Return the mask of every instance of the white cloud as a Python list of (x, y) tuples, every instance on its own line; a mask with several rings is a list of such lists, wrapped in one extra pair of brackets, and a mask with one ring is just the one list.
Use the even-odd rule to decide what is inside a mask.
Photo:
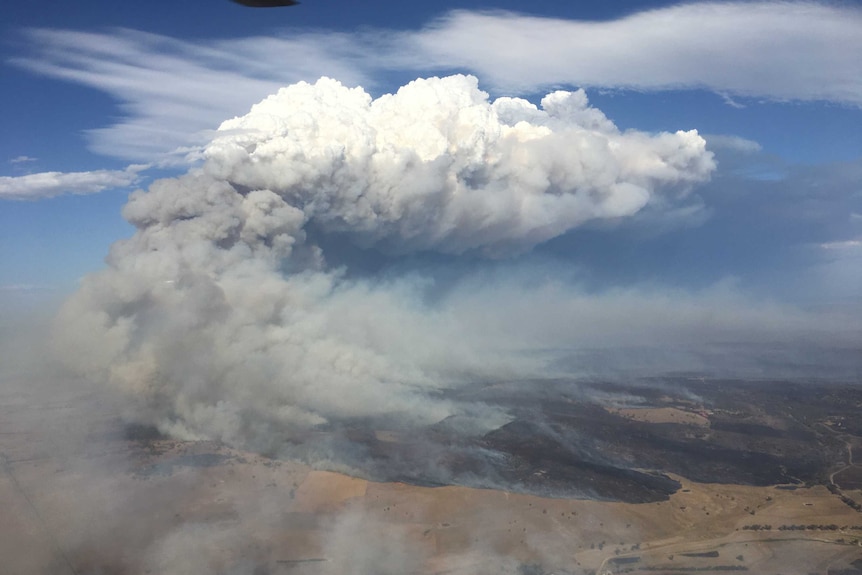
[(90, 131), (92, 151), (135, 161), (154, 161), (179, 147), (203, 145), (222, 119), (245, 113), (251, 105), (282, 86), (327, 75), (350, 85), (361, 84), (372, 89), (383, 71), (405, 71), (415, 75), (454, 70), (475, 72), (486, 86), (509, 93), (532, 93), (549, 86), (628, 88), (640, 90), (710, 89), (728, 99), (747, 97), (770, 100), (829, 101), (862, 107), (862, 8), (805, 2), (691, 3), (638, 13), (617, 20), (600, 22), (539, 18), (507, 13), (453, 12), (421, 30), (345, 33), (323, 32), (250, 37), (230, 40), (182, 40), (128, 30), (94, 33), (42, 29), (29, 32), (33, 54), (12, 61), (33, 71), (96, 88), (119, 100), (123, 114), (115, 125)]
[[(253, 107), (248, 115), (225, 122), (206, 152), (205, 173), (251, 190), (265, 190), (271, 199), (259, 198), (253, 212), (274, 210), (286, 201), (299, 210), (300, 223), (313, 220), (321, 230), (352, 235), (363, 246), (375, 245), (400, 253), (428, 248), (452, 254), (475, 250), (496, 254), (522, 251), (588, 221), (629, 217), (654, 200), (683, 196), (689, 186), (706, 180), (716, 166), (697, 131), (654, 134), (632, 131), (621, 132), (601, 111), (590, 106), (583, 91), (557, 91), (542, 98), (540, 108), (522, 99), (503, 97), (491, 102), (474, 77), (457, 76), (416, 80), (376, 101), (361, 88), (350, 89), (331, 79), (291, 85)], [(131, 202), (128, 216), (155, 201), (170, 202), (153, 193), (146, 202)]]
[(862, 240), (845, 240), (841, 241), (833, 241), (819, 244), (819, 247), (826, 250), (852, 250), (862, 248)]
[(762, 147), (758, 142), (737, 136), (731, 135), (720, 135), (704, 135), (709, 149), (718, 149), (727, 150), (749, 154), (756, 153), (762, 151)]
[(138, 172), (141, 167), (131, 167), (125, 170), (100, 170), (84, 172), (44, 172), (15, 177), (0, 176), (0, 200), (33, 200), (54, 197), (65, 194), (89, 194), (101, 192), (106, 189), (125, 188), (132, 185), (139, 179)]
[(862, 106), (862, 8), (808, 2), (713, 2), (686, 4), (637, 13), (621, 19), (603, 22), (573, 21), (499, 13), (453, 12), (413, 38), (418, 61), (444, 67), (467, 67), (495, 86), (529, 91), (538, 86), (562, 84), (654, 90), (685, 88), (705, 88), (727, 96), (745, 96), (778, 100), (825, 100)]
[(850, 317), (859, 318), (859, 306), (862, 302), (862, 246), (862, 237), (853, 239), (839, 240), (822, 243), (818, 245), (824, 256), (808, 272), (806, 279), (818, 288), (821, 293), (828, 293), (833, 301), (849, 301), (857, 303), (857, 308), (852, 311)]
[(38, 159), (23, 155), (19, 156), (11, 159), (10, 158), (9, 163), (13, 164), (17, 164), (33, 162)]
[(37, 284), (0, 284), (0, 292), (13, 292), (17, 293), (36, 292), (53, 290), (54, 288), (50, 286)]
[(109, 127), (91, 130), (91, 149), (96, 153), (138, 161), (158, 161), (162, 155), (183, 147), (204, 144), (209, 138), (208, 132), (226, 118), (246, 112), (251, 105), (282, 87), (301, 79), (315, 79), (323, 75), (330, 75), (351, 83), (363, 80), (361, 63), (355, 61), (361, 56), (350, 47), (351, 36), (336, 34), (302, 34), (284, 38), (256, 37), (231, 40), (185, 41), (158, 35), (123, 29), (100, 33), (39, 29), (30, 31), (30, 39), (36, 52), (32, 57), (15, 59), (11, 62), (39, 73), (96, 88), (119, 100), (124, 114), (119, 122)]

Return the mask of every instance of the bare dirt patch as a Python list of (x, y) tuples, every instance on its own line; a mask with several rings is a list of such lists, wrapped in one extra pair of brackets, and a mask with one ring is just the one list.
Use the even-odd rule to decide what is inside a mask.
[(670, 407), (646, 408), (623, 408), (607, 407), (608, 412), (635, 421), (639, 421), (649, 423), (674, 423), (684, 425), (692, 425), (704, 427), (709, 427), (709, 420), (708, 416), (702, 413)]

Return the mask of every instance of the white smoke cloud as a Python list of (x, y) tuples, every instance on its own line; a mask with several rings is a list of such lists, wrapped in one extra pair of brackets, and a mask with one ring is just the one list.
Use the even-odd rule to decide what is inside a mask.
[(181, 178), (162, 180), (132, 195), (123, 215), (139, 229), (135, 236), (112, 247), (107, 270), (87, 278), (61, 314), (64, 350), (80, 368), (146, 397), (161, 428), (186, 437), (215, 436), (233, 443), (266, 437), (272, 427), (287, 432), (350, 416), (397, 416), (428, 424), (463, 410), (445, 401), (428, 401), (425, 392), (450, 385), (469, 372), (502, 375), (514, 368), (502, 355), (494, 367), (486, 363), (493, 353), (478, 355), (472, 346), (451, 347), (464, 326), (451, 316), (429, 310), (411, 281), (396, 281), (388, 285), (342, 279), (340, 271), (327, 269), (323, 252), (307, 238), (307, 229), (396, 252), (433, 250), (455, 254), (470, 251), (498, 256), (521, 251), (589, 220), (632, 216), (656, 194), (684, 194), (687, 185), (707, 178), (714, 164), (696, 131), (671, 134), (620, 133), (599, 111), (589, 107), (583, 92), (549, 94), (539, 108), (522, 100), (505, 98), (490, 102), (472, 77), (455, 76), (414, 81), (396, 93), (374, 100), (360, 88), (349, 89), (330, 79), (292, 85), (254, 107), (248, 115), (226, 122), (206, 151), (206, 164)]
[[(579, 92), (552, 92), (539, 107), (515, 98), (488, 99), (471, 76), (416, 80), (395, 93), (377, 99), (328, 79), (288, 86), (253, 108), (247, 115), (225, 122), (205, 152), (206, 162), (182, 177), (162, 180), (132, 195), (123, 213), (138, 233), (112, 247), (106, 269), (85, 279), (60, 314), (57, 333), (60, 352), (80, 371), (121, 388), (141, 401), (137, 417), (181, 438), (205, 437), (272, 452), (308, 430), (357, 418), (379, 418), (397, 426), (424, 426), (458, 415), (475, 432), (495, 428), (507, 419), (494, 408), (447, 399), (442, 391), (467, 382), (560, 375), (548, 362), (576, 347), (708, 345), (716, 341), (787, 341), (820, 328), (840, 340), (841, 333), (858, 334), (840, 321), (747, 301), (729, 290), (700, 294), (630, 291), (591, 297), (557, 281), (553, 271), (508, 269), (490, 284), (479, 276), (458, 283), (433, 300), (425, 297), (435, 278), (421, 273), (362, 278), (330, 265), (317, 239), (375, 248), (395, 255), (429, 251), (497, 257), (520, 252), (587, 222), (630, 217), (649, 204), (671, 209), (690, 185), (707, 179), (715, 163), (695, 131), (655, 134), (619, 130)], [(332, 453), (314, 456), (332, 464)]]
[[(659, 188), (702, 182), (716, 166), (696, 131), (653, 136), (633, 131), (622, 133), (598, 110), (590, 107), (583, 92), (555, 92), (543, 98), (540, 109), (523, 99), (503, 98), (490, 102), (473, 77), (455, 76), (414, 81), (393, 94), (374, 100), (361, 89), (347, 89), (333, 79), (288, 87), (253, 108), (248, 115), (221, 124), (222, 133), (206, 148), (206, 174), (252, 190), (269, 190), (293, 207), (325, 231), (351, 233), (361, 245), (381, 245), (399, 252), (432, 249), (453, 254), (473, 250), (508, 253), (529, 248), (590, 220), (630, 216), (644, 207)], [(267, 200), (270, 212), (279, 200), (271, 194)]]
[(337, 518), (324, 546), (324, 554), (331, 559), (320, 566), (320, 572), (326, 575), (339, 575), (345, 573), (351, 573), (357, 575), (396, 575), (423, 572), (426, 560), (431, 551), (423, 548), (409, 537), (410, 533), (403, 525), (397, 525), (371, 513), (358, 510), (349, 510)]

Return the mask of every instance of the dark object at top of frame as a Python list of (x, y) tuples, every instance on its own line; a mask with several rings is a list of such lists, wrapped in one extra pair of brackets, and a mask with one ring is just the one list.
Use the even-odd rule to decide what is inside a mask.
[(293, 0), (232, 0), (235, 2), (244, 6), (265, 8), (270, 7), (279, 7), (296, 5), (300, 2)]

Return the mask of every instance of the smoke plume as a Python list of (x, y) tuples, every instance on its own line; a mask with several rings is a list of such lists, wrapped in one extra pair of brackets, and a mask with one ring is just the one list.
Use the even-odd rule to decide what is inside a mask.
[[(588, 101), (583, 91), (550, 93), (537, 106), (518, 98), (489, 99), (472, 76), (419, 79), (379, 99), (330, 79), (288, 86), (252, 108), (247, 115), (224, 122), (205, 152), (205, 163), (181, 177), (161, 180), (131, 196), (123, 216), (138, 229), (133, 237), (113, 245), (104, 270), (87, 278), (61, 311), (57, 329), (58, 350), (81, 372), (114, 385), (138, 400), (133, 417), (181, 438), (213, 438), (235, 445), (273, 451), (311, 431), (358, 418), (371, 418), (401, 427), (424, 426), (452, 417), (474, 430), (494, 428), (506, 419), (496, 408), (447, 399), (442, 391), (469, 381), (540, 376), (547, 372), (547, 349), (615, 341), (624, 332), (634, 345), (644, 340), (658, 321), (658, 341), (695, 341), (710, 320), (717, 320), (712, 336), (731, 337), (737, 331), (783, 333), (807, 325), (806, 318), (712, 294), (655, 295), (625, 292), (593, 298), (549, 281), (537, 286), (533, 272), (509, 271), (497, 282), (474, 278), (432, 298), (434, 278), (420, 273), (361, 275), (346, 266), (327, 263), (330, 246), (349, 246), (393, 259), (436, 253), (470, 262), (495, 261), (525, 252), (540, 243), (589, 222), (616, 222), (644, 209), (670, 207), (711, 174), (715, 164), (697, 131), (654, 134), (620, 130)], [(715, 315), (715, 300), (731, 313)]]

